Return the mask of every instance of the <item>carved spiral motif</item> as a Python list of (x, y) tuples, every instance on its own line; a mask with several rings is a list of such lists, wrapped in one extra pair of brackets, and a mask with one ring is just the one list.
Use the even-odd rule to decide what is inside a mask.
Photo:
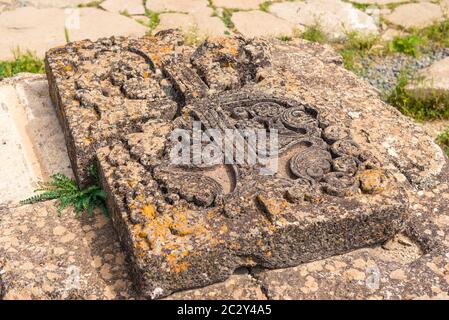
[(254, 104), (251, 108), (251, 109), (255, 116), (270, 118), (279, 116), (279, 115), (282, 111), (284, 108), (280, 105), (276, 103), (272, 102), (262, 102)]
[(346, 174), (342, 172), (332, 172), (325, 175), (323, 179), (323, 187), (325, 192), (331, 195), (342, 197), (349, 196), (353, 195), (359, 188), (359, 181), (354, 177)]
[(355, 157), (357, 157), (360, 153), (359, 147), (358, 144), (353, 141), (349, 139), (342, 139), (344, 140), (339, 140), (334, 143), (331, 147), (332, 152), (336, 157), (340, 157), (345, 155), (349, 155)]
[(244, 107), (235, 107), (232, 111), (232, 117), (239, 120), (248, 119), (248, 112), (246, 108)]
[(354, 157), (345, 155), (346, 156), (339, 157), (333, 160), (332, 167), (334, 171), (341, 172), (345, 173), (349, 175), (353, 175), (357, 172), (358, 168), (358, 164), (355, 158)]
[(217, 197), (221, 196), (223, 193), (223, 188), (218, 182), (211, 178), (200, 174), (185, 173), (177, 172), (169, 172), (155, 169), (154, 178), (162, 185), (166, 188), (167, 193), (176, 193), (183, 199), (189, 202), (192, 202), (199, 206), (206, 207), (213, 205)]
[(284, 110), (280, 117), (280, 118), (285, 127), (293, 131), (302, 133), (306, 133), (312, 128), (318, 128), (318, 120), (308, 113), (301, 107), (294, 107)]
[(349, 131), (345, 128), (339, 126), (333, 125), (329, 125), (323, 132), (323, 137), (326, 142), (330, 144), (332, 144), (339, 140), (341, 140), (345, 139), (349, 137)]
[(318, 181), (327, 173), (331, 171), (331, 155), (325, 150), (311, 147), (302, 152), (298, 153), (290, 159), (289, 166), (291, 171), (296, 177), (313, 179)]

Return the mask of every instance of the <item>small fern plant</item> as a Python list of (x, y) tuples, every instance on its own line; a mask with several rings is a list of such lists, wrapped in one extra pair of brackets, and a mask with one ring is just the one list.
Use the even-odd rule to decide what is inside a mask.
[(106, 198), (106, 192), (100, 187), (97, 171), (93, 167), (90, 169), (92, 177), (96, 179), (94, 184), (83, 189), (80, 189), (77, 185), (75, 181), (63, 174), (59, 173), (50, 176), (50, 181), (44, 182), (38, 182), (39, 188), (33, 191), (38, 194), (19, 202), (23, 205), (26, 204), (31, 204), (44, 201), (56, 199), (58, 200), (58, 213), (61, 214), (61, 211), (69, 206), (73, 206), (78, 217), (83, 213), (87, 212), (91, 217), (93, 213), (94, 208), (100, 208), (103, 214), (108, 216), (108, 212), (105, 204)]

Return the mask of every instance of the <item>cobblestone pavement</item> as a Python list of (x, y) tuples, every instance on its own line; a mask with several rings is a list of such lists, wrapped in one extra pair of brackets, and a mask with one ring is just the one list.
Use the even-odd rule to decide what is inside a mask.
[(445, 17), (449, 8), (449, 0), (426, 1), (368, 0), (349, 1), (335, 0), (274, 1), (254, 0), (111, 0), (98, 1), (77, 0), (0, 0), (0, 35), (3, 41), (0, 50), (0, 60), (11, 59), (18, 48), (22, 50), (29, 49), (42, 56), (48, 48), (66, 43), (66, 34), (71, 41), (87, 38), (94, 40), (100, 37), (114, 35), (137, 36), (167, 28), (178, 27), (198, 38), (236, 33), (241, 33), (246, 36), (273, 36), (280, 37), (293, 36), (308, 26), (319, 24), (331, 38), (340, 38), (350, 31), (389, 36), (395, 33), (395, 29), (426, 26)]

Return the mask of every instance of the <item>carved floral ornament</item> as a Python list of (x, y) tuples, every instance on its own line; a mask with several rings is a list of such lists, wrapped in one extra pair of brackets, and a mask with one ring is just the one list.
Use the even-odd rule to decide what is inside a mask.
[[(238, 92), (225, 94), (212, 99), (208, 98), (188, 107), (188, 117), (177, 123), (181, 126), (192, 131), (192, 121), (200, 122), (203, 133), (211, 129), (222, 131), (231, 129), (243, 136), (240, 141), (244, 141), (246, 150), (255, 148), (244, 134), (244, 130), (253, 129), (264, 130), (267, 134), (275, 130), (278, 134), (277, 169), (269, 179), (278, 182), (279, 186), (288, 186), (283, 191), (284, 197), (292, 201), (305, 198), (303, 194), (306, 189), (308, 194), (342, 197), (352, 196), (358, 192), (373, 194), (381, 192), (386, 186), (388, 179), (379, 162), (373, 155), (360, 149), (359, 145), (352, 140), (348, 129), (322, 120), (320, 113), (316, 107), (303, 103), (262, 94), (243, 94)], [(174, 165), (164, 158), (161, 162), (154, 170), (154, 177), (164, 189), (176, 194), (175, 198), (179, 197), (202, 207), (211, 207), (224, 204), (235, 194), (252, 188), (255, 184), (263, 188), (267, 178), (259, 175), (260, 164), (250, 165), (244, 163), (216, 164), (208, 166), (203, 164)], [(227, 172), (231, 173), (231, 190), (225, 192), (220, 180), (212, 174), (206, 174), (221, 166), (227, 166)], [(219, 143), (211, 139), (210, 143)]]

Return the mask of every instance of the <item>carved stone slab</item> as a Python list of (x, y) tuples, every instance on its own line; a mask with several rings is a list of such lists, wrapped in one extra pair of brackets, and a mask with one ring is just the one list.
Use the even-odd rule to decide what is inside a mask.
[[(400, 231), (407, 217), (408, 195), (392, 173), (362, 145), (356, 143), (347, 127), (316, 107), (299, 99), (288, 99), (281, 94), (271, 95), (255, 86), (272, 67), (271, 55), (276, 53), (269, 42), (239, 38), (209, 39), (196, 49), (182, 45), (182, 40), (174, 31), (159, 33), (153, 38), (131, 39), (104, 39), (97, 42), (80, 42), (50, 51), (47, 55), (47, 66), (51, 90), (65, 132), (71, 160), (79, 182), (88, 182), (87, 169), (97, 156), (103, 186), (108, 194), (108, 207), (123, 246), (130, 258), (133, 276), (139, 289), (150, 298), (163, 297), (175, 291), (206, 285), (226, 279), (240, 266), (286, 267), (347, 252), (354, 249), (384, 242)], [(278, 131), (279, 153), (276, 173), (272, 175), (261, 174), (261, 164), (174, 165), (170, 158), (175, 142), (169, 136), (174, 129), (192, 130), (192, 122), (198, 120), (204, 133), (209, 129), (227, 130), (261, 129), (267, 133)], [(251, 148), (251, 144), (243, 138), (245, 148)]]

